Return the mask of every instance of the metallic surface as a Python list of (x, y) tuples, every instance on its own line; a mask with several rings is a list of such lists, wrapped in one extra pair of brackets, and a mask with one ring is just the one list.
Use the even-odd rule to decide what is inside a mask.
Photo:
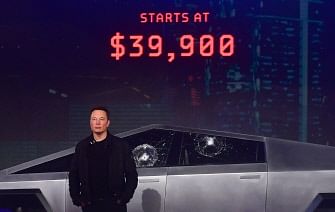
[[(296, 212), (309, 210), (311, 204), (318, 194), (335, 194), (335, 148), (331, 147), (256, 136), (196, 129), (198, 130), (179, 127), (169, 127), (158, 125), (149, 126), (119, 134), (120, 137), (125, 137), (154, 129), (160, 129), (184, 132), (200, 133), (212, 136), (222, 136), (228, 138), (237, 138), (252, 141), (264, 142), (265, 146), (266, 159), (265, 163), (227, 164), (217, 164), (186, 166), (182, 165), (162, 167), (148, 167), (138, 168), (139, 178), (139, 183), (133, 198), (128, 205), (128, 212), (181, 212), (188, 211), (197, 212), (208, 211), (212, 212), (227, 211), (275, 211)], [(28, 190), (38, 190), (46, 211), (63, 212), (73, 212), (82, 211), (77, 207), (73, 206), (69, 196), (67, 172), (41, 173), (15, 174), (15, 172), (68, 155), (73, 154), (74, 148), (66, 150), (25, 163), (0, 171), (0, 195), (5, 191)]]
[(283, 211), (287, 212), (306, 211), (313, 200), (319, 193), (335, 193), (335, 171), (291, 171), (289, 172), (269, 172), (268, 185), (267, 191), (268, 195), (267, 204), (267, 211), (279, 212)]
[(166, 204), (166, 212), (182, 212), (187, 211), (198, 212), (209, 211), (213, 212), (226, 211), (256, 211), (260, 212), (265, 210), (266, 189), (267, 179), (266, 164), (254, 164), (242, 165), (236, 164), (234, 165), (226, 165), (202, 167), (202, 166), (191, 167), (169, 168), (168, 176), (167, 195), (165, 202)]
[(28, 189), (26, 190), (33, 189), (39, 189), (43, 197), (43, 198), (40, 199), (44, 199), (47, 201), (42, 203), (45, 208), (45, 210), (49, 212), (54, 211), (65, 211), (65, 185), (66, 179), (61, 179), (63, 180), (50, 180), (28, 181), (23, 181), (1, 182), (0, 186), (0, 190), (7, 190)]

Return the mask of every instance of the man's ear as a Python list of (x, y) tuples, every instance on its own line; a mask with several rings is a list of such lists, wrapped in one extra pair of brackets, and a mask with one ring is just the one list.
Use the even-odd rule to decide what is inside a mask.
[(110, 120), (108, 120), (107, 125), (108, 128), (110, 125)]

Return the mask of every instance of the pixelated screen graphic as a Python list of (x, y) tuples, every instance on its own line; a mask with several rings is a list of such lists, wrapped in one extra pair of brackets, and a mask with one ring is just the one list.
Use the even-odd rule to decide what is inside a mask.
[[(110, 129), (112, 133), (122, 132), (150, 124), (162, 124), (266, 136), (335, 146), (333, 125), (334, 117), (334, 75), (332, 57), (334, 51), (335, 21), (332, 15), (335, 2), (331, 0), (232, 0), (186, 1), (182, 0), (164, 1), (151, 0), (141, 1), (130, 0), (34, 1), (13, 1), (1, 2), (0, 11), (0, 91), (2, 121), (0, 131), (0, 168), (8, 166), (71, 147), (89, 134), (88, 113), (92, 106), (105, 106), (110, 110), (112, 122)], [(218, 139), (211, 145), (199, 142), (198, 153), (213, 157), (225, 148)]]

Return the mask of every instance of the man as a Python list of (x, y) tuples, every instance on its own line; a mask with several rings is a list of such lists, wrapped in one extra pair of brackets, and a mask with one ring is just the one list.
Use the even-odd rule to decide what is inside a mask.
[(138, 181), (138, 177), (135, 164), (130, 151), (126, 142), (119, 138), (112, 135), (107, 131), (110, 124), (109, 113), (107, 109), (103, 107), (96, 107), (91, 110), (90, 117), (90, 126), (92, 133), (89, 137), (85, 138), (76, 145), (75, 152), (69, 174), (69, 191), (74, 205), (81, 207), (83, 212), (127, 212), (126, 205), (132, 197), (137, 186)]

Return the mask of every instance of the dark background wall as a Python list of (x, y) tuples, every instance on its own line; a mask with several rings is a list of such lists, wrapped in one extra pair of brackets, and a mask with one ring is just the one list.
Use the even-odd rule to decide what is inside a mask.
[[(60, 1), (13, 1), (0, 2), (0, 111), (1, 115), (0, 140), (0, 168), (5, 168), (15, 164), (70, 147), (89, 133), (88, 120), (90, 106), (105, 105), (111, 110), (112, 122), (111, 132), (116, 133), (155, 123), (228, 131), (289, 139), (298, 141), (334, 145), (334, 85), (333, 56), (335, 43), (332, 39), (335, 35), (334, 0), (256, 0), (166, 1), (102, 0)], [(163, 55), (157, 58), (148, 58), (149, 49), (144, 41), (144, 55), (139, 58), (122, 57), (118, 62), (109, 56), (114, 50), (110, 45), (110, 39), (117, 31), (126, 36), (143, 34), (146, 40), (150, 35), (159, 34), (164, 40)], [(140, 12), (210, 12), (208, 23), (176, 23), (140, 24)], [(235, 39), (234, 56), (221, 58), (217, 51), (212, 57), (199, 56), (199, 37), (205, 34), (212, 34), (217, 44), (221, 34), (232, 34)], [(191, 34), (196, 37), (195, 54), (188, 58), (177, 57), (172, 63), (167, 62), (167, 51), (180, 52), (179, 39), (183, 34)], [(131, 41), (124, 39), (125, 48), (131, 49)]]

